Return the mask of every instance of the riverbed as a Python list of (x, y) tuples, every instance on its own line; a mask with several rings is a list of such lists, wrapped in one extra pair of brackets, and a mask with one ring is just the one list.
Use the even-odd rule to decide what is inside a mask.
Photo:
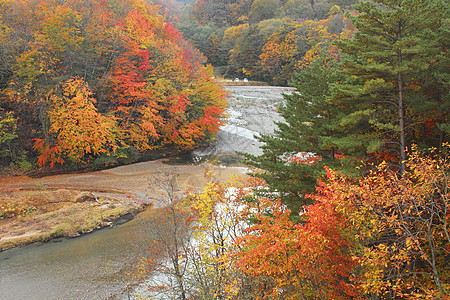
[[(128, 295), (122, 291), (136, 278), (126, 273), (133, 272), (139, 260), (145, 253), (145, 249), (137, 242), (144, 237), (138, 234), (140, 230), (139, 219), (145, 218), (145, 211), (129, 222), (101, 230), (73, 239), (54, 240), (46, 243), (32, 245), (0, 252), (0, 299), (107, 299), (119, 294)], [(86, 190), (123, 192), (138, 198), (147, 198), (151, 200), (151, 192), (148, 186), (148, 180), (155, 172), (170, 171), (179, 174), (179, 182), (182, 187), (188, 186), (200, 189), (207, 182), (203, 175), (205, 168), (212, 170), (220, 180), (226, 180), (236, 173), (241, 174), (246, 172), (247, 168), (220, 165), (226, 157), (234, 157), (238, 151), (260, 154), (259, 142), (253, 137), (259, 133), (270, 134), (274, 128), (273, 122), (282, 120), (276, 111), (282, 99), (281, 93), (289, 93), (293, 89), (278, 87), (227, 86), (231, 94), (228, 112), (229, 120), (211, 146), (194, 152), (195, 157), (219, 157), (218, 165), (202, 164), (173, 166), (162, 160), (135, 164), (101, 171), (78, 174), (67, 174), (31, 179), (19, 185), (32, 187), (38, 184), (50, 189), (63, 188), (74, 188)]]

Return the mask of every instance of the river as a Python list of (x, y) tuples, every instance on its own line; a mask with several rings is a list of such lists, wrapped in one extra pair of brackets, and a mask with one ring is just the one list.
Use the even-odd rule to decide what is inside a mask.
[(137, 221), (133, 220), (125, 224), (97, 231), (79, 238), (59, 240), (42, 244), (32, 245), (6, 251), (0, 253), (0, 299), (104, 299), (122, 291), (126, 285), (128, 278), (121, 272), (126, 265), (133, 263), (143, 249), (137, 249), (132, 242)]
[[(137, 246), (144, 236), (135, 234), (140, 230), (139, 219), (134, 219), (129, 222), (94, 232), (78, 238), (57, 240), (0, 252), (0, 299), (109, 299), (122, 292), (121, 298), (128, 296), (123, 291), (133, 278), (126, 275), (128, 271), (132, 271), (138, 260), (145, 252), (145, 248)], [(217, 139), (210, 147), (193, 152), (199, 157), (213, 156), (225, 158), (235, 155), (237, 151), (248, 152), (256, 154), (260, 153), (259, 143), (253, 138), (253, 134), (273, 132), (273, 121), (281, 120), (276, 110), (282, 98), (281, 93), (289, 93), (293, 89), (278, 87), (227, 86), (231, 94), (229, 101), (229, 122), (218, 135)], [(137, 184), (141, 179), (145, 183), (146, 174), (143, 170), (152, 168), (147, 162), (88, 174), (77, 175), (77, 179), (89, 181), (94, 177), (112, 180), (112, 176), (127, 174), (127, 178), (142, 173), (139, 178), (134, 178), (132, 182), (136, 185), (135, 194), (140, 195), (146, 192)], [(202, 177), (202, 165), (194, 167), (185, 166), (191, 171)], [(69, 182), (74, 179), (65, 175), (59, 183)], [(145, 218), (145, 212), (142, 212), (139, 218)], [(243, 173), (242, 169), (230, 170)], [(224, 172), (222, 168), (217, 168), (218, 172)], [(121, 177), (114, 184), (120, 184)], [(190, 174), (186, 181), (194, 175)]]

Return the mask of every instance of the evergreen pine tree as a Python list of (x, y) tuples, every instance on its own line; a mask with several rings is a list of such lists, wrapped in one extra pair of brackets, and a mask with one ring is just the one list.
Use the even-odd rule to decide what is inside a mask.
[(435, 50), (438, 54), (427, 58), (430, 64), (429, 68), (418, 76), (414, 85), (420, 87), (420, 97), (413, 108), (413, 112), (419, 116), (416, 119), (417, 124), (414, 128), (415, 132), (415, 142), (420, 145), (425, 149), (431, 146), (436, 147), (442, 150), (444, 142), (448, 142), (448, 138), (450, 134), (450, 125), (448, 121), (448, 117), (450, 113), (450, 56), (448, 50), (450, 47), (450, 2), (440, 4), (441, 13), (446, 12), (440, 21), (440, 28), (429, 30), (425, 33), (428, 37), (437, 41), (437, 46)]
[(349, 16), (356, 29), (353, 39), (342, 39), (337, 44), (343, 54), (347, 55), (342, 67), (347, 74), (347, 80), (337, 86), (337, 100), (347, 106), (352, 106), (353, 112), (341, 120), (341, 125), (354, 130), (353, 139), (363, 143), (368, 153), (391, 151), (391, 156), (399, 163), (400, 173), (405, 170), (406, 147), (413, 142), (411, 131), (415, 119), (412, 113), (421, 103), (417, 88), (414, 84), (424, 71), (430, 68), (432, 60), (441, 50), (436, 34), (430, 34), (441, 29), (443, 19), (448, 13), (448, 5), (442, 0), (378, 0), (369, 2), (362, 2), (354, 6), (358, 14)]
[[(341, 118), (345, 109), (330, 102), (331, 95), (330, 88), (339, 78), (339, 71), (334, 60), (320, 55), (306, 68), (298, 74), (292, 84), (297, 90), (291, 95), (284, 95), (284, 102), (280, 109), (281, 114), (286, 121), (276, 123), (278, 128), (273, 135), (263, 135), (257, 138), (263, 143), (263, 154), (259, 156), (245, 154), (246, 163), (264, 170), (254, 175), (265, 179), (269, 187), (267, 194), (277, 198), (281, 198), (282, 202), (290, 208), (294, 217), (300, 210), (303, 205), (310, 203), (309, 199), (305, 198), (305, 194), (313, 191), (317, 177), (323, 170), (323, 164), (331, 165), (342, 164), (335, 158), (339, 153), (339, 149), (334, 140), (343, 134), (337, 121)], [(305, 161), (299, 160), (295, 157), (303, 157)]]

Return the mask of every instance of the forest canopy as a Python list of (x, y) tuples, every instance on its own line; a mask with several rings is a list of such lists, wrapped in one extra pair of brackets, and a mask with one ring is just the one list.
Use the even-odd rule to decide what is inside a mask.
[(325, 47), (335, 40), (342, 36), (347, 36), (353, 29), (348, 18), (344, 17), (344, 12), (352, 10), (351, 6), (359, 1), (353, 0), (281, 0), (199, 0), (185, 6), (177, 26), (186, 38), (202, 52), (207, 58), (209, 63), (215, 66), (217, 74), (230, 78), (241, 78), (245, 77), (251, 80), (258, 80), (277, 85), (288, 85), (290, 80), (312, 56), (319, 49)]
[(98, 1), (91, 0), (43, 1), (36, 0), (16, 1), (1, 0), (0, 5), (0, 42), (1, 46), (0, 85), (0, 159), (3, 166), (11, 162), (27, 164), (29, 159), (37, 156), (39, 164), (52, 166), (57, 163), (79, 166), (91, 164), (106, 165), (134, 160), (141, 152), (169, 147), (181, 150), (191, 149), (208, 140), (218, 130), (226, 103), (222, 89), (212, 81), (212, 68), (204, 66), (205, 59), (179, 32), (162, 12), (161, 7), (142, 0)]
[[(448, 163), (449, 67), (448, 52), (449, 4), (442, 0), (299, 1), (252, 0), (232, 1), (198, 0), (190, 18), (179, 27), (188, 36), (204, 38), (191, 40), (202, 48), (211, 63), (221, 69), (226, 77), (242, 77), (295, 87), (295, 92), (284, 96), (284, 101), (278, 108), (284, 120), (276, 123), (275, 133), (256, 137), (262, 143), (260, 155), (245, 154), (245, 164), (255, 167), (249, 181), (241, 180), (231, 188), (219, 186), (213, 193), (209, 185), (203, 192), (201, 206), (209, 216), (209, 224), (201, 214), (199, 224), (212, 236), (198, 248), (199, 266), (211, 271), (205, 278), (213, 284), (201, 287), (200, 292), (235, 299), (425, 299), (449, 299), (449, 254)], [(227, 221), (234, 208), (239, 211), (233, 220), (246, 220), (240, 224)], [(228, 197), (238, 202), (230, 209)]]
[(170, 148), (190, 150), (208, 141), (224, 122), (225, 93), (212, 79), (214, 73), (231, 77), (243, 77), (296, 88), (277, 108), (285, 121), (276, 123), (275, 133), (255, 137), (262, 145), (260, 155), (244, 154), (246, 166), (253, 167), (248, 175), (223, 184), (206, 171), (208, 182), (203, 191), (190, 190), (178, 195), (176, 173), (149, 180), (151, 185), (167, 193), (145, 226), (159, 237), (148, 250), (166, 258), (148, 267), (168, 278), (167, 283), (149, 286), (149, 290), (183, 299), (449, 299), (450, 267), (449, 135), (449, 2), (444, 0), (217, 0), (177, 1), (107, 0), (0, 0), (0, 166), (12, 163), (26, 170), (34, 157), (39, 165), (102, 166), (135, 161), (144, 151)]

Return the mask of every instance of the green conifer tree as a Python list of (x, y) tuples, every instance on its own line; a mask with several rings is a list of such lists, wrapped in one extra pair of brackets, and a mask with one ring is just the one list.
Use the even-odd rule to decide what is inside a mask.
[(446, 6), (442, 5), (441, 10), (447, 12), (440, 21), (441, 27), (436, 30), (428, 30), (427, 35), (437, 41), (437, 46), (434, 50), (439, 53), (427, 58), (430, 64), (430, 68), (418, 75), (414, 84), (420, 87), (420, 97), (418, 100), (413, 112), (418, 115), (415, 121), (419, 124), (414, 127), (416, 135), (415, 142), (420, 145), (425, 149), (431, 146), (443, 149), (443, 144), (448, 141), (450, 133), (450, 123), (447, 121), (450, 113), (450, 56), (448, 50), (450, 47), (450, 15), (449, 10), (450, 2), (446, 2)]
[(443, 19), (448, 13), (448, 4), (443, 0), (377, 0), (368, 2), (362, 2), (354, 6), (358, 14), (349, 16), (356, 29), (353, 39), (343, 39), (336, 43), (345, 56), (343, 68), (347, 74), (347, 80), (337, 86), (337, 101), (342, 101), (343, 105), (352, 106), (353, 112), (342, 119), (341, 125), (354, 129), (354, 138), (364, 144), (368, 153), (387, 151), (394, 151), (392, 157), (397, 161), (401, 172), (405, 171), (406, 147), (414, 141), (410, 130), (416, 120), (413, 111), (421, 102), (414, 84), (420, 74), (430, 68), (432, 60), (441, 51), (438, 38), (434, 33), (441, 28)]
[[(292, 95), (284, 95), (284, 102), (280, 109), (281, 114), (286, 121), (276, 123), (278, 128), (273, 135), (263, 135), (257, 139), (263, 143), (262, 149), (264, 153), (259, 156), (245, 154), (246, 163), (262, 169), (262, 173), (254, 174), (265, 180), (270, 188), (266, 192), (275, 198), (281, 198), (282, 202), (290, 208), (294, 217), (300, 210), (303, 205), (310, 203), (309, 199), (304, 195), (313, 191), (316, 183), (317, 176), (323, 172), (323, 164), (335, 166), (343, 164), (341, 160), (337, 160), (336, 156), (341, 153), (335, 139), (342, 136), (341, 128), (338, 122), (346, 109), (330, 102), (331, 94), (330, 88), (339, 78), (339, 70), (335, 61), (325, 56), (319, 56), (306, 68), (300, 72), (292, 83), (296, 90)], [(305, 162), (295, 161), (295, 155), (305, 157)]]

